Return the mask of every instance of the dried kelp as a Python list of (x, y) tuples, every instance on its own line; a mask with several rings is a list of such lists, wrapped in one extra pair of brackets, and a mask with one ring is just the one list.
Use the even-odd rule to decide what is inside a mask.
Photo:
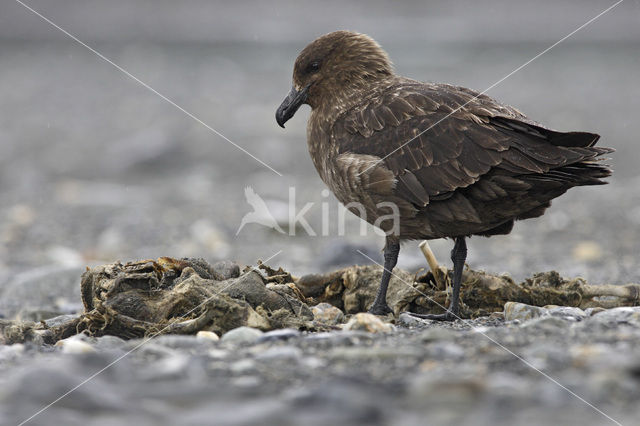
[[(509, 301), (519, 302), (537, 306), (555, 305), (579, 307), (585, 309), (591, 307), (611, 308), (621, 306), (635, 306), (640, 304), (640, 284), (616, 285), (589, 285), (581, 277), (570, 280), (562, 279), (556, 271), (539, 273), (519, 284), (515, 283), (509, 275), (495, 275), (480, 271), (475, 271), (467, 268), (463, 273), (461, 293), (463, 302), (461, 312), (463, 318), (476, 317), (502, 311), (505, 303)], [(297, 282), (304, 295), (313, 299), (313, 303), (327, 302), (339, 307), (349, 314), (363, 311), (373, 302), (382, 271), (380, 266), (354, 266), (324, 274), (313, 274), (300, 277)], [(405, 311), (420, 313), (441, 313), (448, 305), (449, 286), (451, 279), (450, 275), (445, 273), (443, 282), (438, 284), (431, 272), (415, 278), (402, 270), (394, 270), (390, 285), (387, 302), (396, 315)]]
[[(257, 268), (247, 267), (241, 273), (238, 265), (226, 260), (212, 265), (201, 259), (176, 259), (164, 257), (155, 260), (108, 264), (88, 269), (81, 277), (81, 296), (85, 311), (78, 315), (67, 315), (38, 323), (0, 320), (0, 331), (6, 343), (22, 342), (51, 343), (81, 332), (96, 336), (108, 334), (128, 338), (169, 334), (194, 334), (203, 329), (221, 334), (238, 326), (249, 326), (265, 330), (289, 327), (310, 330), (335, 328), (314, 321), (310, 307), (322, 302), (331, 304), (349, 315), (365, 311), (374, 300), (382, 270), (379, 266), (353, 266), (323, 274), (312, 274), (297, 278), (281, 268), (274, 269), (259, 262)], [(461, 317), (475, 317), (502, 311), (506, 302), (519, 302), (537, 306), (556, 305), (586, 308), (640, 305), (640, 285), (591, 285), (579, 278), (568, 280), (561, 278), (557, 272), (539, 273), (519, 284), (506, 275), (498, 276), (466, 268), (463, 275)], [(431, 272), (417, 277), (401, 270), (395, 270), (391, 280), (387, 302), (396, 315), (406, 311), (421, 313), (439, 313), (448, 305), (450, 276), (444, 268), (437, 267), (438, 281)]]

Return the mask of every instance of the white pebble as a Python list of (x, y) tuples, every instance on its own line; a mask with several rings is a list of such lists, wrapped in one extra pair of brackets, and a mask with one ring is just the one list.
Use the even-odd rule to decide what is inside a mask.
[(69, 338), (58, 341), (54, 346), (61, 347), (63, 353), (72, 354), (82, 354), (96, 352), (96, 349), (90, 344), (79, 339), (75, 338)]
[(204, 340), (217, 341), (220, 339), (218, 335), (214, 332), (201, 330), (196, 334), (196, 338), (199, 340)]

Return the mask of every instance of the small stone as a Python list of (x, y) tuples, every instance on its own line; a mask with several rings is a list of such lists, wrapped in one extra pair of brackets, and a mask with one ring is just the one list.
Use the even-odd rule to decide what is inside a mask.
[(345, 330), (360, 330), (372, 333), (385, 332), (390, 332), (394, 330), (393, 326), (380, 320), (377, 316), (367, 313), (358, 313), (351, 318), (343, 328)]
[(330, 325), (335, 325), (344, 322), (344, 314), (341, 310), (334, 306), (328, 303), (321, 303), (311, 308), (314, 316), (314, 321), (315, 321)]
[(212, 341), (216, 341), (220, 340), (219, 336), (215, 333), (210, 331), (200, 330), (202, 331), (198, 331), (196, 335), (196, 339), (201, 340)]
[(406, 327), (424, 327), (429, 325), (434, 321), (419, 318), (405, 312), (406, 313), (401, 313), (396, 321), (396, 324)]
[(542, 316), (548, 314), (548, 310), (544, 308), (539, 307), (517, 302), (507, 302), (504, 306), (504, 313), (505, 321), (511, 321), (518, 320), (523, 321)]
[(283, 329), (273, 330), (265, 333), (257, 339), (257, 342), (260, 343), (279, 340), (287, 340), (291, 338), (299, 336), (301, 334), (298, 330), (290, 328), (285, 328)]
[(631, 325), (640, 326), (640, 307), (618, 307), (616, 308), (608, 309), (597, 313), (590, 317), (589, 322), (594, 323), (599, 323), (609, 325), (614, 325), (622, 323)]
[(588, 316), (582, 309), (575, 307), (560, 306), (552, 307), (547, 307), (548, 311), (551, 316), (560, 317), (572, 321), (580, 321)]
[(55, 345), (56, 347), (60, 347), (63, 353), (70, 354), (83, 354), (96, 352), (96, 349), (90, 344), (80, 338), (74, 336), (69, 338), (58, 341)]
[(243, 326), (231, 330), (226, 333), (222, 336), (221, 341), (224, 342), (238, 344), (254, 343), (265, 333), (255, 328)]

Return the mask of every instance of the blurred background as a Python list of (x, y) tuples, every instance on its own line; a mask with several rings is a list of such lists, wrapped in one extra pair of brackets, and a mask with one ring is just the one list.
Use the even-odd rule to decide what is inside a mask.
[[(319, 35), (343, 28), (370, 34), (387, 50), (399, 73), (419, 80), (448, 82), (482, 91), (611, 5), (613, 0), (516, 2), (510, 0), (401, 2), (360, 1), (256, 1), (29, 0), (25, 3), (281, 173), (275, 173), (13, 0), (0, 2), (0, 305), (0, 314), (8, 316), (24, 305), (77, 303), (77, 299), (60, 300), (60, 295), (78, 292), (79, 275), (87, 264), (163, 256), (232, 259), (249, 265), (282, 251), (267, 263), (287, 268), (297, 275), (368, 261), (356, 249), (380, 261), (384, 240), (369, 228), (366, 236), (360, 236), (360, 219), (348, 218), (345, 237), (336, 235), (337, 201), (320, 193), (324, 188), (307, 154), (305, 130), (308, 108), (304, 106), (284, 131), (275, 124), (274, 112), (290, 88), (293, 61), (303, 47)], [(490, 96), (515, 106), (535, 120), (558, 130), (586, 130), (602, 134), (601, 145), (617, 148), (611, 160), (616, 172), (609, 186), (574, 189), (557, 201), (543, 218), (520, 222), (510, 236), (471, 239), (468, 262), (472, 268), (509, 273), (518, 279), (552, 268), (567, 276), (581, 275), (596, 283), (640, 281), (636, 258), (640, 244), (640, 184), (638, 136), (640, 132), (640, 1), (627, 0), (488, 92)], [(287, 231), (289, 187), (295, 187), (297, 209), (314, 202), (305, 217), (318, 234), (322, 231), (321, 204), (329, 202), (330, 235), (310, 236), (301, 228), (292, 237), (251, 223), (236, 235), (242, 217), (253, 209), (245, 202), (244, 189), (249, 186), (267, 202), (272, 213)], [(399, 266), (413, 270), (425, 266), (415, 242), (403, 245)], [(442, 263), (449, 264), (450, 240), (431, 243)]]

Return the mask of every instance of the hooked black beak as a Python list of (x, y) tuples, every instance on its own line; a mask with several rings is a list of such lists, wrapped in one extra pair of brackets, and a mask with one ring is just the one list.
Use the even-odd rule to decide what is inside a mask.
[(294, 86), (276, 111), (276, 121), (283, 129), (285, 123), (293, 116), (299, 108), (306, 100), (309, 86), (308, 86), (298, 92)]

